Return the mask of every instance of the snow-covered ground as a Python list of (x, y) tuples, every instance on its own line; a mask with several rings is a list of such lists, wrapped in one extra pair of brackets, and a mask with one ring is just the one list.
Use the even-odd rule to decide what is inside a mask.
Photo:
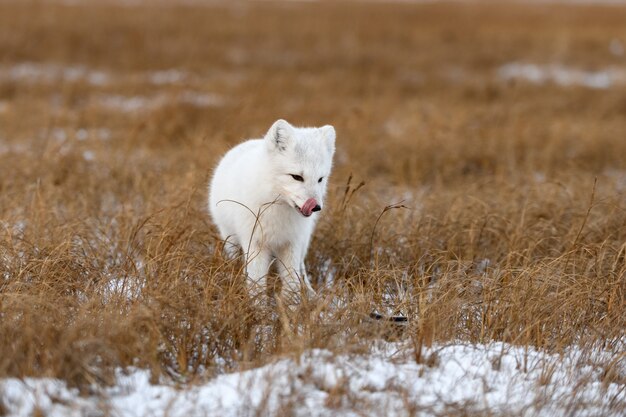
[[(310, 350), (297, 358), (280, 360), (260, 368), (218, 376), (202, 384), (178, 387), (164, 382), (157, 385), (151, 385), (149, 371), (137, 369), (118, 370), (117, 385), (102, 390), (99, 395), (80, 397), (76, 390), (68, 389), (63, 382), (51, 379), (6, 379), (1, 382), (2, 403), (11, 416), (31, 416), (37, 407), (46, 416), (76, 416), (105, 414), (115, 416), (214, 416), (273, 415), (334, 416), (379, 415), (393, 416), (446, 414), (455, 410), (479, 413), (552, 416), (560, 415), (599, 416), (619, 415), (626, 411), (626, 384), (602, 381), (606, 369), (599, 365), (599, 361), (606, 363), (611, 353), (598, 350), (589, 356), (576, 349), (570, 349), (559, 355), (498, 343), (487, 345), (456, 345), (436, 346), (423, 350), (421, 363), (416, 363), (414, 351), (404, 344), (377, 342), (368, 353), (335, 355), (325, 350)], [(623, 359), (614, 372), (626, 373)]]

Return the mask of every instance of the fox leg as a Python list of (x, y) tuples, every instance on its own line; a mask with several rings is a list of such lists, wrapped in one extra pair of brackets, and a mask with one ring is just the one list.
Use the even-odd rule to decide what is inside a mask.
[(295, 301), (299, 300), (302, 295), (305, 297), (312, 297), (315, 293), (311, 285), (304, 268), (304, 259), (300, 256), (296, 255), (297, 252), (290, 247), (286, 247), (278, 253), (277, 266), (278, 272), (282, 282), (281, 296), (284, 300), (293, 299)]
[(234, 236), (227, 236), (223, 238), (223, 249), (228, 259), (235, 259), (240, 253), (240, 248), (241, 246)]
[(246, 269), (248, 290), (251, 298), (261, 301), (265, 298), (266, 286), (266, 279), (271, 263), (272, 259), (271, 255), (268, 251), (261, 248), (257, 248), (255, 249), (251, 249), (246, 256)]

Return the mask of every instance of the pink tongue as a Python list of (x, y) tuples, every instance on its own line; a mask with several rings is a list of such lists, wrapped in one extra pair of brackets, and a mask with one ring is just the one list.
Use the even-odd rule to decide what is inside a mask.
[(314, 207), (317, 206), (317, 201), (313, 198), (309, 198), (303, 205), (301, 208), (302, 215), (309, 216), (312, 214), (313, 210)]

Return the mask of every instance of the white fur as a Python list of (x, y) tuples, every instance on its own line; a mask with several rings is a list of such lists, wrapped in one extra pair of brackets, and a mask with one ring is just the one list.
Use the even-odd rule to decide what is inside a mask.
[[(314, 198), (322, 208), (335, 149), (335, 129), (329, 125), (319, 128), (297, 128), (282, 120), (277, 120), (263, 139), (248, 140), (232, 148), (222, 159), (215, 170), (209, 189), (209, 211), (230, 253), (238, 247), (244, 250), (249, 287), (253, 297), (265, 292), (265, 278), (272, 263), (275, 262), (283, 284), (283, 296), (297, 294), (304, 290), (309, 294), (313, 293), (305, 270), (304, 261), (314, 227), (320, 212), (315, 212), (309, 217), (305, 217), (299, 210), (308, 198)], [(291, 175), (299, 175), (305, 178), (303, 182), (295, 180)]]

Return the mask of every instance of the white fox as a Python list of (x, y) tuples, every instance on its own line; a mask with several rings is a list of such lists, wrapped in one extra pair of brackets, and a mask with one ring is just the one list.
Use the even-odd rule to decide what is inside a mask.
[(329, 125), (318, 128), (297, 128), (282, 120), (276, 120), (263, 139), (248, 140), (232, 148), (221, 160), (215, 170), (209, 189), (209, 210), (214, 222), (217, 226), (227, 249), (231, 254), (241, 248), (244, 252), (249, 290), (253, 297), (262, 296), (265, 291), (266, 276), (271, 266), (275, 262), (282, 283), (282, 298), (315, 294), (305, 271), (304, 261), (317, 218), (317, 213), (322, 209), (335, 148), (335, 129)]

